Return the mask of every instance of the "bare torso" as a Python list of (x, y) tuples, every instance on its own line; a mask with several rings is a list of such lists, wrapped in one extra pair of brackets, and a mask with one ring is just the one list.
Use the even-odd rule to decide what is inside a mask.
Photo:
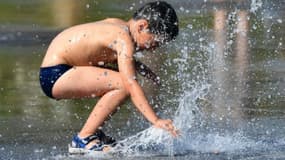
[(69, 28), (65, 30), (55, 37), (49, 47), (42, 63), (41, 67), (53, 66), (59, 64), (67, 64), (73, 66), (98, 66), (106, 64), (104, 63), (115, 62), (117, 59), (117, 52), (111, 47), (116, 43), (116, 38), (121, 31), (128, 31), (127, 23), (119, 19), (113, 19), (113, 18), (96, 22), (79, 25)]

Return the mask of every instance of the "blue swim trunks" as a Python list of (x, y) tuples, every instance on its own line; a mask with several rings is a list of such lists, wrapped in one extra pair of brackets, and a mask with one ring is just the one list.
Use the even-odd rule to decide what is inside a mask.
[(39, 78), (41, 87), (43, 91), (48, 97), (53, 98), (55, 98), (52, 95), (52, 89), (54, 85), (54, 84), (57, 80), (59, 78), (67, 71), (73, 67), (65, 64), (60, 64), (58, 65), (57, 65), (49, 67), (41, 67), (40, 70)]

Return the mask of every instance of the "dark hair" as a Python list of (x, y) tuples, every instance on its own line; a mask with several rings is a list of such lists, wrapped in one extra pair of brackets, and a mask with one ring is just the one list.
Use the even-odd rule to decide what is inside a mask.
[(161, 40), (164, 41), (169, 41), (173, 39), (177, 36), (179, 31), (178, 24), (178, 19), (175, 11), (170, 4), (167, 3), (163, 1), (154, 1), (156, 2), (151, 2), (146, 4), (140, 8), (134, 13), (133, 18), (134, 20), (145, 19), (148, 21), (149, 25), (150, 32), (159, 36), (160, 36)]

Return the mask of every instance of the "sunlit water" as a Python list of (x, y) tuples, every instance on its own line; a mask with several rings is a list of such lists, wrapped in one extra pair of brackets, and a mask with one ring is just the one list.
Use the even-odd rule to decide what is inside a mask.
[[(119, 143), (112, 154), (104, 155), (89, 154), (84, 156), (69, 156), (67, 152), (67, 145), (72, 137), (80, 128), (94, 104), (94, 100), (64, 101), (57, 102), (48, 99), (41, 93), (37, 80), (38, 67), (48, 42), (56, 32), (23, 33), (13, 32), (0, 36), (5, 45), (1, 49), (1, 88), (0, 157), (4, 159), (84, 159), (97, 158), (134, 159), (240, 159), (285, 159), (285, 82), (285, 56), (284, 37), (285, 33), (284, 2), (280, 1), (273, 2), (257, 0), (253, 0), (248, 3), (234, 3), (203, 1), (168, 1), (174, 3), (181, 19), (181, 33), (176, 41), (156, 51), (157, 57), (148, 54), (140, 59), (147, 62), (151, 59), (155, 65), (151, 65), (162, 78), (163, 82), (163, 87), (156, 89), (146, 81), (141, 79), (151, 100), (160, 116), (172, 118), (176, 126), (180, 131), (180, 136), (174, 139), (166, 132), (152, 127), (137, 113), (130, 102), (123, 105), (121, 110), (105, 126), (106, 132), (118, 139)], [(141, 2), (136, 2), (130, 5), (125, 4), (122, 8), (132, 11)], [(29, 34), (39, 38), (30, 39)], [(15, 37), (23, 37), (18, 42)]]

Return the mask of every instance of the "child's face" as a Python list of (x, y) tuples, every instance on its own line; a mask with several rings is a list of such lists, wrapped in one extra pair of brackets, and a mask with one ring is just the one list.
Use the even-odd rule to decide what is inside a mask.
[(148, 49), (146, 50), (155, 49), (157, 46), (158, 48), (158, 39), (156, 38), (157, 36), (149, 31), (148, 26), (148, 25), (147, 21), (143, 20), (136, 21), (137, 24), (135, 26), (137, 27), (136, 30), (137, 31), (133, 38), (135, 39), (136, 45), (140, 51), (141, 50)]
[(138, 36), (136, 43), (137, 43), (137, 47), (140, 49), (145, 50), (143, 49), (150, 50), (154, 49), (159, 46), (157, 45), (159, 44), (155, 37), (156, 37), (156, 36), (148, 31), (145, 31), (145, 33), (141, 33), (140, 36), (139, 38)]

